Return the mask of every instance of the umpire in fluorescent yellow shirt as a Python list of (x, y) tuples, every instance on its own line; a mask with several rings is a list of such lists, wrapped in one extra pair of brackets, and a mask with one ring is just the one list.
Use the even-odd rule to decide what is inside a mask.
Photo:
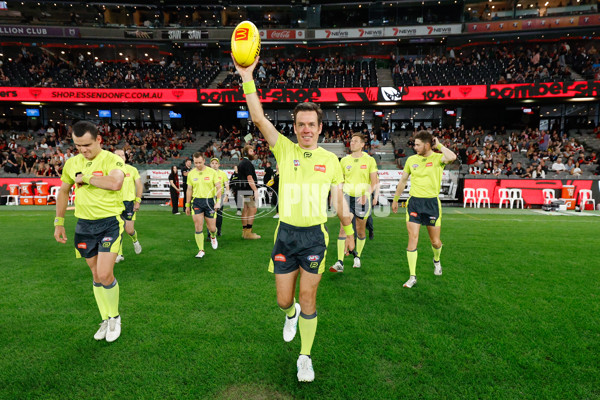
[[(379, 187), (378, 182), (377, 167), (375, 159), (363, 151), (365, 143), (365, 139), (361, 133), (354, 133), (350, 142), (350, 146), (351, 154), (344, 157), (340, 162), (344, 176), (344, 183), (343, 188), (344, 194), (348, 202), (350, 211), (353, 215), (356, 223), (357, 239), (356, 251), (354, 254), (354, 268), (360, 268), (362, 251), (364, 247), (366, 239), (366, 230), (367, 220), (372, 211), (372, 206), (377, 204)], [(331, 272), (343, 272), (344, 268), (343, 263), (346, 235), (342, 227), (340, 227), (337, 249), (338, 249), (338, 261), (328, 270)], [(374, 200), (371, 203), (372, 192), (375, 192)]]
[[(135, 253), (139, 254), (143, 251), (139, 242), (135, 226), (136, 214), (140, 207), (143, 190), (143, 186), (139, 172), (135, 167), (126, 163), (126, 158), (124, 150), (119, 149), (114, 151), (124, 162), (124, 169), (125, 177), (121, 191), (123, 202), (125, 208), (122, 214), (122, 218), (125, 222), (125, 232), (132, 238)], [(124, 260), (122, 253), (122, 241), (116, 261), (118, 263)]]
[[(342, 193), (343, 176), (337, 156), (317, 146), (322, 127), (322, 110), (315, 103), (299, 103), (293, 111), (295, 133), (299, 143), (295, 144), (279, 133), (270, 121), (266, 118), (256, 90), (252, 74), (258, 62), (258, 56), (251, 66), (243, 67), (233, 61), (243, 81), (243, 88), (253, 123), (259, 128), (275, 156), (280, 173), (279, 190), (279, 211), (280, 219), (275, 235), (275, 241), (268, 270), (275, 273), (278, 306), (286, 315), (283, 333), (284, 341), (289, 342), (294, 339), (298, 325), (300, 331), (301, 349), (297, 364), (297, 379), (302, 382), (313, 382), (314, 372), (310, 355), (317, 327), (316, 294), (324, 268), (328, 238), (326, 227), (328, 193), (332, 190), (338, 214), (347, 234), (346, 248), (353, 251), (354, 241), (351, 220)], [(299, 303), (295, 303), (295, 293), (298, 277), (300, 277)]]
[(203, 226), (205, 220), (209, 234), (212, 247), (215, 251), (218, 247), (217, 232), (215, 220), (215, 213), (221, 206), (221, 186), (217, 172), (211, 168), (205, 165), (205, 160), (202, 152), (197, 152), (193, 154), (193, 160), (195, 168), (188, 172), (185, 210), (187, 216), (192, 215), (195, 227), (195, 238), (199, 250), (195, 258), (203, 258), (205, 254), (204, 247), (204, 239)]
[(120, 246), (124, 224), (121, 215), (124, 209), (120, 191), (124, 180), (124, 161), (113, 153), (103, 150), (101, 146), (101, 137), (95, 124), (87, 121), (81, 121), (73, 125), (72, 138), (79, 154), (66, 161), (61, 178), (62, 182), (57, 198), (54, 238), (61, 243), (67, 243), (67, 237), (64, 226), (64, 219), (71, 187), (75, 184), (75, 215), (78, 219), (74, 237), (77, 256), (85, 258), (93, 276), (93, 291), (102, 319), (100, 327), (93, 337), (97, 340), (115, 341), (121, 334), (121, 318), (119, 312), (119, 286), (113, 272), (116, 257)]
[[(397, 187), (392, 204), (392, 211), (397, 214), (398, 208), (398, 201), (407, 184), (409, 177), (411, 178), (411, 185), (406, 210), (406, 222), (408, 235), (407, 257), (410, 274), (409, 280), (403, 286), (411, 289), (417, 282), (416, 276), (417, 248), (420, 226), (425, 224), (429, 234), (433, 252), (434, 275), (442, 275), (442, 270), (440, 258), (442, 248), (441, 235), (441, 224), (442, 210), (439, 196), (444, 167), (456, 159), (456, 154), (442, 144), (427, 131), (419, 131), (415, 138), (414, 150), (416, 154), (407, 159), (403, 173)], [(442, 153), (435, 153), (432, 148), (438, 149)]]

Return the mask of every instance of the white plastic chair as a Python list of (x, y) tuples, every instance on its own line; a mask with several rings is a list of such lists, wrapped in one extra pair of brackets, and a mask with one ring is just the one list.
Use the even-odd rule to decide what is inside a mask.
[(52, 186), (50, 189), (50, 193), (47, 197), (47, 201), (50, 201), (51, 197), (55, 202), (57, 200), (57, 196), (60, 188), (60, 186)]
[(268, 189), (265, 187), (259, 187), (258, 190), (258, 196), (259, 198), (257, 200), (257, 208), (261, 208), (268, 200)]
[(501, 188), (497, 191), (499, 191), (499, 208), (502, 208), (503, 202), (507, 201), (506, 202), (506, 205), (508, 209), (509, 204), (512, 209), (512, 205), (510, 197), (510, 189), (505, 188)]
[(7, 206), (12, 205), (18, 206), (19, 204), (19, 196), (17, 195), (6, 195), (1, 197), (6, 197), (7, 200), (6, 203)]
[(555, 198), (555, 193), (554, 189), (543, 189), (543, 195), (544, 201), (543, 199), (543, 204), (550, 204)]
[(74, 204), (75, 196), (75, 191), (74, 187), (71, 187), (69, 195), (68, 205), (72, 205)]
[(595, 201), (592, 197), (592, 191), (588, 189), (580, 189), (579, 192), (579, 203), (580, 209), (581, 211), (585, 210), (585, 205), (589, 203), (593, 204), (593, 208), (595, 211), (596, 204), (595, 206)]
[(464, 199), (463, 208), (466, 208), (467, 203), (471, 203), (471, 207), (476, 207), (476, 203), (475, 190), (474, 188), (465, 188), (463, 189), (463, 193)]
[(489, 209), (491, 205), (490, 203), (490, 199), (488, 193), (488, 189), (486, 188), (478, 188), (476, 192), (477, 192), (477, 208), (480, 208), (482, 202), (485, 206), (486, 201), (487, 202), (487, 206)]
[(516, 208), (516, 205), (520, 204), (520, 208), (524, 209), (524, 201), (522, 195), (522, 190), (520, 189), (511, 189), (510, 192), (510, 197), (511, 207), (512, 209), (514, 204)]

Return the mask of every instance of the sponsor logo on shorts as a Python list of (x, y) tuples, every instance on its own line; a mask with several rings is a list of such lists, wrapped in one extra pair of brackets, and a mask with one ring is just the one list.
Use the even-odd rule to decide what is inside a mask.
[(102, 240), (102, 242), (112, 242), (113, 240), (113, 238), (111, 237), (104, 237)]
[(107, 248), (108, 248), (112, 245), (111, 244), (110, 242), (104, 242), (102, 245), (102, 247)]
[(82, 249), (87, 249), (87, 244), (83, 242), (82, 243), (78, 243), (77, 246), (77, 248)]
[(418, 168), (419, 165), (417, 164), (413, 164), (412, 167), (414, 169)]
[(315, 165), (314, 168), (315, 171), (321, 172), (325, 173), (326, 171), (326, 166), (324, 165)]
[(367, 169), (367, 165), (361, 165), (361, 167), (359, 168), (363, 169)]
[(410, 215), (411, 216), (416, 218), (417, 216), (418, 218), (418, 213), (414, 212), (411, 212)]
[(300, 164), (299, 160), (294, 160), (294, 165), (295, 167), (299, 167), (300, 165)]
[(200, 212), (200, 208), (196, 207), (194, 207), (194, 211), (198, 212), (199, 210)]
[(318, 255), (309, 255), (307, 258), (307, 260), (311, 262), (315, 262), (320, 260), (320, 256)]
[(284, 254), (278, 254), (274, 256), (274, 261), (282, 262), (286, 262), (287, 260)]
[(428, 162), (426, 165), (426, 167), (432, 167), (433, 165), (433, 163), (432, 162)]
[(101, 171), (94, 171), (92, 174), (92, 175), (97, 176), (102, 176), (105, 174)]

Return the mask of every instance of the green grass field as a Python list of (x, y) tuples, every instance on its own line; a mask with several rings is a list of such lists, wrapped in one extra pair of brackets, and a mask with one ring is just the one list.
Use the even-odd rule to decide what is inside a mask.
[[(191, 217), (171, 215), (168, 207), (144, 206), (136, 224), (144, 252), (136, 257), (129, 238), (124, 238), (126, 260), (114, 269), (121, 288), (122, 335), (116, 343), (96, 342), (92, 337), (100, 320), (92, 292), (92, 279), (85, 262), (74, 258), (73, 238), (75, 219), (69, 211), (66, 225), (69, 245), (60, 245), (53, 240), (52, 207), (0, 207), (0, 225), (3, 230), (0, 284), (0, 399), (86, 399), (109, 398), (142, 399), (292, 399), (600, 399), (600, 212), (551, 216), (530, 210), (477, 210), (444, 207), (442, 238), (444, 275), (433, 276), (432, 253), (424, 227), (419, 245), (418, 284), (412, 289), (401, 288), (408, 275), (405, 249), (407, 240), (403, 214), (375, 219), (375, 240), (366, 242), (360, 271), (352, 268), (348, 257), (344, 274), (325, 273), (318, 294), (319, 323), (312, 355), (317, 380), (310, 384), (297, 383), (295, 365), (300, 346), (298, 334), (292, 343), (282, 342), (283, 313), (276, 306), (274, 278), (267, 270), (276, 219), (258, 218), (254, 229), (264, 237), (256, 242), (242, 241), (240, 222), (226, 219), (218, 251), (207, 246), (205, 259), (197, 260)], [(335, 262), (338, 221), (331, 218), (328, 225), (331, 236), (327, 266)]]

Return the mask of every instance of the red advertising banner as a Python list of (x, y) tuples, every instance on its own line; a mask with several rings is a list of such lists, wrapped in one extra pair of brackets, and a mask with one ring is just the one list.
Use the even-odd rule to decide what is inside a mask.
[(554, 180), (550, 179), (546, 180), (528, 179), (464, 179), (464, 188), (486, 188), (492, 204), (499, 204), (499, 193), (498, 189), (502, 188), (517, 189), (522, 189), (522, 194), (525, 205), (543, 205), (543, 189), (555, 189), (555, 198), (560, 198), (563, 185), (571, 185), (575, 186), (574, 198), (578, 198), (579, 190), (584, 189), (593, 190), (593, 199), (600, 199), (600, 193), (598, 185), (600, 181), (592, 180)]
[(178, 103), (193, 103), (197, 102), (197, 89), (90, 89), (68, 88), (43, 88), (33, 87), (29, 88), (19, 87), (5, 87), (0, 89), (0, 101), (30, 101), (53, 102), (97, 102), (120, 103), (157, 103), (161, 102)]
[[(600, 81), (578, 81), (571, 82), (535, 83), (496, 85), (431, 86), (350, 88), (312, 88), (290, 89), (258, 89), (258, 95), (263, 103), (329, 102), (335, 103), (344, 102), (385, 102), (418, 101), (511, 100), (520, 99), (600, 97)], [(246, 101), (241, 89), (89, 89), (0, 87), (0, 101), (80, 102), (127, 103), (239, 103)]]
[(13, 184), (20, 185), (23, 183), (30, 183), (34, 192), (30, 195), (36, 195), (39, 193), (35, 193), (36, 183), (39, 182), (48, 182), (48, 189), (53, 186), (61, 186), (62, 182), (60, 178), (40, 177), (30, 177), (28, 178), (24, 177), (22, 178), (0, 178), (0, 195), (4, 196), (9, 194), (9, 185)]
[[(564, 82), (496, 85), (440, 86), (391, 87), (373, 88), (331, 88), (323, 89), (315, 88), (293, 89), (259, 89), (258, 93), (262, 102), (269, 103), (291, 103), (311, 101), (316, 102), (381, 102), (449, 100), (499, 100), (541, 98), (582, 97), (595, 97), (600, 96), (600, 81), (580, 81), (568, 83)], [(200, 89), (198, 98), (201, 103), (211, 103), (246, 102), (241, 89)]]
[(592, 14), (594, 15), (572, 16), (550, 17), (514, 20), (471, 23), (466, 24), (466, 33), (474, 33), (497, 32), (509, 31), (530, 30), (537, 30), (557, 28), (568, 28), (580, 26), (591, 26), (600, 25), (600, 14)]

